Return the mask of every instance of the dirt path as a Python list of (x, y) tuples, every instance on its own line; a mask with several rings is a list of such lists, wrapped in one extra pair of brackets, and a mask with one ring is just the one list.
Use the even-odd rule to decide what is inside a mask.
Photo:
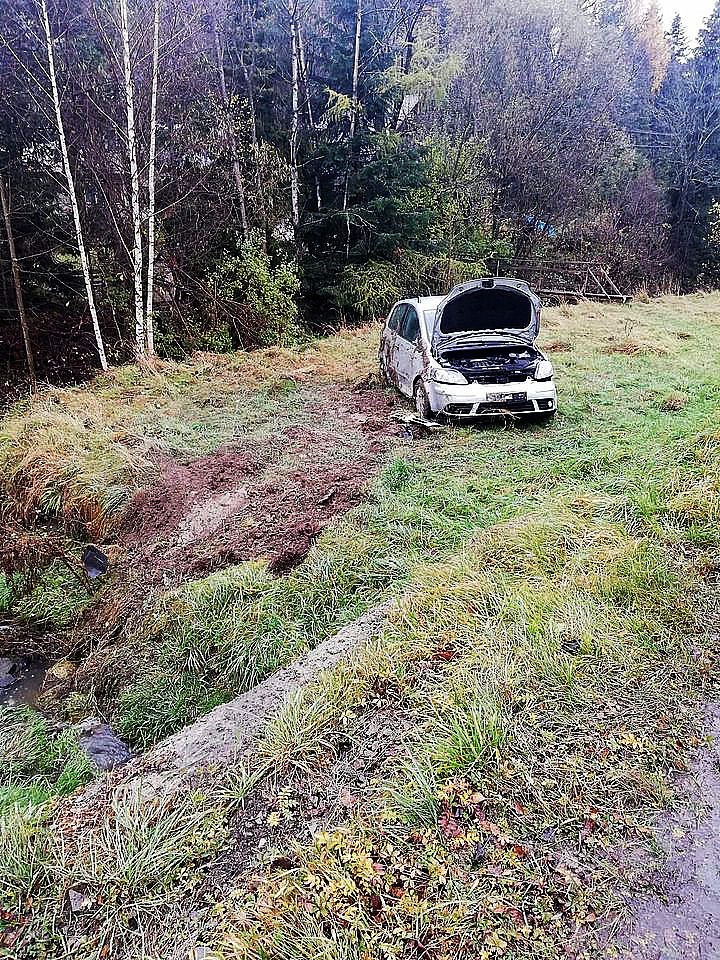
[(664, 821), (657, 837), (666, 856), (653, 879), (654, 893), (637, 901), (633, 910), (634, 918), (619, 938), (617, 946), (606, 954), (627, 960), (720, 960), (720, 700), (708, 708), (705, 724), (712, 743), (696, 757), (687, 784), (688, 803)]

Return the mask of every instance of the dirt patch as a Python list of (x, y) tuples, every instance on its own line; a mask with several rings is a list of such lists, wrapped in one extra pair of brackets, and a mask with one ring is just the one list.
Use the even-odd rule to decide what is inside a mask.
[(142, 490), (135, 495), (126, 513), (120, 532), (120, 540), (129, 548), (134, 542), (151, 546), (156, 541), (176, 537), (187, 537), (189, 530), (197, 529), (197, 535), (202, 534), (202, 524), (197, 523), (205, 505), (212, 513), (212, 501), (235, 492), (243, 479), (257, 474), (262, 468), (262, 461), (256, 452), (239, 446), (222, 450), (212, 455), (195, 460), (188, 464), (180, 464), (168, 457), (156, 457), (162, 475), (153, 486)]
[(323, 388), (307, 407), (305, 421), (255, 446), (237, 444), (183, 465), (167, 457), (158, 458), (161, 474), (154, 486), (139, 492), (131, 502), (119, 532), (119, 541), (135, 567), (146, 567), (150, 580), (163, 573), (163, 581), (201, 575), (224, 566), (253, 559), (266, 559), (274, 572), (284, 573), (302, 561), (324, 527), (336, 516), (348, 511), (366, 496), (367, 485), (400, 427), (388, 417), (396, 399), (390, 393), (364, 382), (356, 389), (334, 386)]
[(665, 412), (677, 412), (683, 409), (687, 404), (689, 400), (689, 396), (685, 393), (681, 392), (673, 392), (664, 397), (660, 404), (660, 409)]
[(569, 352), (573, 350), (573, 345), (570, 341), (562, 340), (556, 340), (542, 345), (543, 350), (551, 352)]
[(645, 356), (651, 355), (658, 356), (665, 356), (669, 352), (660, 346), (643, 343), (628, 338), (620, 341), (611, 341), (603, 348), (603, 352), (610, 355)]

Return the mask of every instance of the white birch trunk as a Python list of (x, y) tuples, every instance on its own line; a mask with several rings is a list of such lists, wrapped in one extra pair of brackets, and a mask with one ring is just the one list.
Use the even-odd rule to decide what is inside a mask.
[(47, 5), (47, 0), (39, 0), (47, 50), (49, 75), (63, 164), (73, 215), (76, 237), (88, 302), (101, 366), (104, 371), (108, 370), (108, 365), (98, 318), (90, 273), (89, 263), (84, 242), (74, 181), (70, 165), (60, 103), (51, 33)]
[(240, 212), (241, 230), (244, 239), (248, 237), (248, 230), (244, 183), (240, 166), (236, 140), (230, 114), (230, 106), (225, 78), (224, 59), (216, 22), (214, 20), (213, 24), (214, 42), (219, 81), (219, 85), (231, 152), (233, 172), (238, 194)]
[(11, 263), (12, 273), (20, 324), (23, 337), (29, 376), (31, 393), (37, 392), (37, 380), (27, 318), (22, 291), (20, 272), (15, 246), (11, 220), (9, 200), (2, 177), (0, 177), (0, 199), (5, 225)]
[(350, 245), (350, 216), (347, 212), (349, 192), (350, 165), (353, 149), (353, 143), (356, 131), (357, 119), (359, 107), (359, 76), (360, 46), (363, 10), (362, 0), (356, 0), (355, 32), (352, 79), (352, 96), (349, 137), (350, 141), (350, 147), (344, 187), (343, 209), (346, 213), (346, 227), (347, 231), (346, 250), (346, 259), (349, 259)]
[(291, 65), (291, 122), (289, 146), (290, 150), (290, 172), (291, 202), (293, 229), (297, 241), (300, 217), (299, 210), (299, 190), (297, 156), (297, 150), (299, 127), (299, 55), (297, 39), (297, 15), (296, 0), (288, 0), (288, 9), (290, 17), (290, 29), (292, 49)]
[(154, 342), (154, 277), (155, 255), (155, 216), (156, 208), (155, 185), (157, 110), (159, 62), (160, 0), (154, 0), (154, 25), (151, 103), (150, 108), (150, 135), (148, 177), (148, 250), (146, 302), (147, 346), (148, 355), (152, 357), (155, 353)]
[(356, 9), (355, 29), (354, 52), (352, 80), (352, 100), (350, 130), (350, 138), (351, 140), (355, 137), (357, 119), (359, 104), (359, 72), (360, 48), (363, 8), (363, 4), (362, 0), (357, 0)]
[(132, 260), (134, 287), (135, 319), (135, 351), (138, 358), (144, 357), (146, 353), (145, 328), (143, 297), (143, 259), (142, 226), (140, 204), (140, 189), (134, 105), (134, 90), (130, 46), (130, 31), (128, 5), (127, 0), (118, 0), (120, 15), (120, 30), (123, 53), (123, 61), (126, 107), (128, 157), (129, 161), (133, 231), (133, 253)]

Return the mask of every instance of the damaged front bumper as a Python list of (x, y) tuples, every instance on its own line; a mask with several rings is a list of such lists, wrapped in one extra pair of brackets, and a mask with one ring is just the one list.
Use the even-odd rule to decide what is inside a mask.
[(553, 381), (541, 382), (529, 380), (510, 384), (444, 384), (426, 380), (425, 385), (433, 412), (456, 418), (473, 418), (485, 416), (549, 414), (557, 409), (557, 391)]

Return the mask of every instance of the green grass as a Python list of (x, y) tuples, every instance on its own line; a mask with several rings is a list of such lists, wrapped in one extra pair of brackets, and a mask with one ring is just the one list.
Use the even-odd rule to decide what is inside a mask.
[(299, 721), (296, 702), (272, 725), (265, 748), (267, 758), (278, 745), (277, 730), (291, 730), (296, 753), (278, 750), (276, 763), (294, 763), (303, 743), (318, 745), (315, 754), (304, 753), (304, 776), (321, 771), (332, 755), (333, 734), (354, 704), (348, 736), (362, 743), (369, 694), (380, 678), (395, 677), (398, 714), (410, 719), (400, 753), (389, 749), (379, 776), (345, 825), (317, 835), (314, 843), (274, 851), (297, 864), (290, 870), (262, 870), (238, 916), (219, 929), (216, 944), (223, 958), (272, 957), (289, 941), (297, 951), (357, 947), (365, 957), (403, 956), (421, 933), (427, 949), (440, 955), (465, 956), (471, 936), (485, 958), (505, 955), (553, 957), (578, 927), (618, 905), (623, 891), (610, 850), (646, 844), (655, 812), (671, 799), (671, 773), (684, 763), (684, 746), (696, 721), (694, 698), (703, 690), (705, 656), (690, 629), (702, 590), (703, 563), (698, 559), (679, 562), (667, 544), (650, 532), (634, 536), (624, 523), (548, 498), (542, 508), (478, 534), (461, 557), (420, 571), (413, 591), (383, 638), (304, 694), (302, 718), (323, 717), (309, 728)]
[(72, 626), (78, 617), (91, 601), (91, 595), (79, 576), (79, 563), (77, 575), (73, 573), (64, 562), (57, 560), (36, 575), (32, 587), (29, 591), (16, 591), (14, 601), (8, 606), (14, 617), (34, 623), (38, 626), (51, 630), (63, 630)]
[[(207, 936), (223, 959), (266, 960), (276, 957), (381, 960), (424, 951), (427, 956), (555, 957), (579, 930), (591, 933), (596, 918), (621, 906), (625, 892), (612, 855), (648, 844), (655, 812), (672, 801), (672, 778), (697, 730), (699, 702), (713, 673), (713, 654), (701, 630), (706, 576), (717, 564), (720, 505), (720, 296), (695, 296), (621, 307), (586, 305), (549, 312), (544, 337), (570, 345), (554, 350), (561, 409), (552, 425), (451, 428), (391, 453), (366, 503), (325, 531), (304, 563), (285, 578), (272, 578), (256, 563), (232, 567), (154, 598), (112, 655), (137, 661), (134, 681), (119, 694), (116, 719), (136, 744), (153, 741), (265, 676), (386, 596), (405, 596), (385, 632), (294, 698), (268, 728), (255, 758), (221, 785), (214, 804), (196, 819), (193, 794), (178, 798), (180, 820), (166, 831), (167, 810), (135, 803), (73, 835), (72, 844), (46, 852), (49, 808), (26, 805), (23, 823), (6, 831), (8, 875), (17, 899), (40, 890), (35, 912), (56, 922), (62, 910), (53, 886), (76, 883), (93, 891), (83, 930), (98, 951), (109, 938), (113, 957), (138, 955), (142, 936), (172, 939), (179, 896), (202, 903), (196, 864), (228, 843), (221, 820), (253, 813), (253, 842), (268, 852), (251, 881), (231, 849), (212, 876), (229, 877), (209, 915)], [(195, 367), (170, 367), (153, 381), (127, 367), (100, 388), (103, 404), (125, 403), (124, 416), (162, 443), (206, 451), (228, 434), (233, 391), (253, 389), (253, 408), (242, 430), (266, 429), (285, 391), (281, 368), (299, 379), (306, 363), (332, 380), (352, 353), (352, 371), (373, 362), (369, 339), (333, 338), (323, 367), (322, 347), (244, 358), (200, 358)], [(310, 843), (273, 835), (262, 805), (300, 781), (319, 794), (346, 760), (335, 761), (341, 744), (380, 743), (382, 760), (344, 819), (323, 824)], [(199, 410), (219, 389), (220, 405), (204, 430)]]
[(55, 796), (68, 794), (89, 781), (95, 769), (78, 746), (77, 738), (71, 730), (57, 732), (46, 718), (30, 707), (0, 707), (0, 811), (12, 807), (37, 804)]
[[(711, 308), (717, 299), (698, 297), (621, 307), (585, 305), (553, 316), (548, 338), (559, 331), (574, 347), (555, 356), (561, 411), (551, 426), (488, 426), (478, 429), (454, 428), (394, 453), (375, 482), (368, 503), (325, 532), (302, 567), (279, 582), (257, 571), (248, 592), (242, 567), (213, 575), (161, 600), (143, 628), (150, 666), (120, 700), (118, 721), (133, 741), (146, 743), (173, 730), (216, 703), (247, 688), (372, 605), (384, 595), (401, 593), (418, 564), (452, 557), (480, 530), (544, 506), (553, 496), (588, 503), (588, 510), (623, 521), (631, 528), (706, 547), (716, 542), (717, 505), (712, 496), (719, 474), (706, 471), (716, 410), (720, 407), (720, 366), (713, 343), (720, 348), (720, 327)], [(651, 352), (629, 355), (607, 351), (615, 342), (625, 343), (626, 315), (633, 317), (633, 336)], [(680, 409), (664, 400), (678, 391), (685, 399)], [(180, 678), (179, 698), (173, 697), (168, 676)], [(694, 339), (677, 339), (690, 322)], [(163, 620), (174, 606), (179, 613)], [(553, 562), (549, 545), (545, 561)]]

